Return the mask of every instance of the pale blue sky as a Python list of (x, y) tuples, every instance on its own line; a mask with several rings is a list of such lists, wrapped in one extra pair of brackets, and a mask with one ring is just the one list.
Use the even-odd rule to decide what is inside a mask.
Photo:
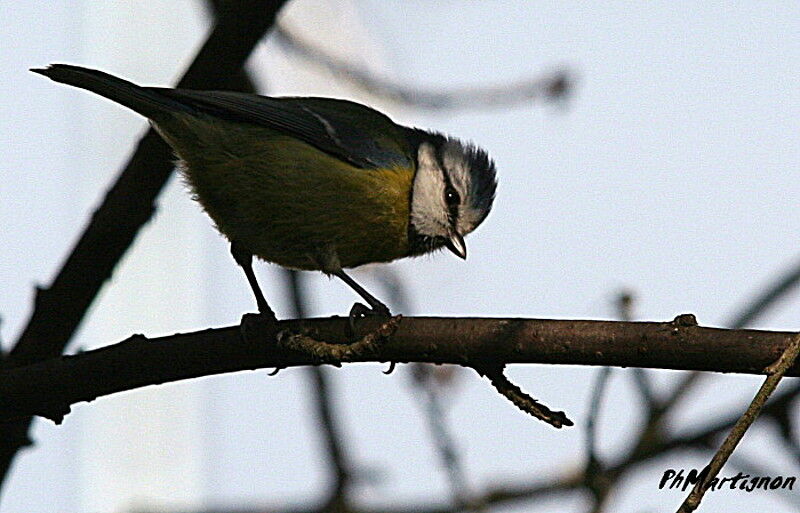
[[(396, 119), (471, 139), (488, 149), (497, 162), (500, 184), (494, 211), (467, 243), (471, 255), (465, 263), (446, 253), (390, 265), (407, 281), (414, 314), (594, 318), (611, 318), (613, 293), (623, 286), (637, 291), (637, 315), (646, 320), (669, 320), (679, 313), (694, 312), (702, 324), (718, 325), (772, 277), (797, 259), (800, 101), (800, 4), (790, 2), (724, 4), (660, 2), (563, 3), (369, 0), (357, 9), (371, 37), (380, 42), (386, 73), (407, 84), (446, 87), (509, 81), (566, 66), (578, 73), (578, 88), (567, 109), (533, 104), (478, 112), (430, 114), (386, 107)], [(70, 61), (122, 73), (127, 59), (83, 32), (97, 23), (91, 2), (54, 1), (35, 5), (0, 5), (1, 32), (18, 44), (0, 47), (1, 135), (0, 244), (0, 333), (4, 342), (12, 341), (29, 312), (33, 284), (48, 281), (143, 126), (143, 121), (88, 95), (70, 92), (25, 70), (54, 61)], [(199, 383), (206, 417), (203, 496), (210, 504), (293, 503), (316, 491), (325, 478), (302, 371), (291, 370), (269, 379), (262, 372), (206, 379)], [(518, 413), (473, 373), (464, 371), (448, 413), (475, 492), (496, 479), (567, 474), (583, 463), (582, 429), (595, 368), (530, 366), (511, 368), (511, 376), (545, 403), (568, 412), (580, 426), (557, 432)], [(358, 488), (359, 497), (368, 502), (446, 499), (446, 479), (439, 468), (404, 367), (388, 378), (375, 365), (336, 370), (336, 391), (354, 457), (366, 468), (386, 468), (381, 480)], [(81, 420), (87, 411), (123, 397), (82, 405), (59, 428), (42, 421), (37, 429), (38, 448), (21, 457), (0, 508), (3, 512), (76, 511), (83, 502), (73, 489), (81, 482), (70, 469), (80, 465)], [(152, 228), (175, 216), (199, 226), (201, 245), (175, 254), (200, 262), (204, 315), (159, 329), (182, 331), (232, 323), (251, 306), (249, 292), (221, 240), (175, 182)], [(610, 512), (674, 511), (683, 494), (655, 490), (664, 468), (702, 466), (708, 458), (683, 455), (642, 469), (612, 500)], [(694, 426), (746, 400), (758, 384), (757, 378), (714, 375), (675, 422), (677, 430)], [(628, 379), (616, 374), (600, 425), (603, 454), (614, 455), (625, 445), (639, 411)], [(160, 62), (132, 77), (161, 85), (175, 75), (201, 36), (202, 18), (191, 2), (182, 2), (188, 28), (170, 34), (184, 60)], [(315, 316), (346, 312), (354, 297), (339, 284), (315, 275), (308, 280)], [(771, 494), (749, 495), (718, 492), (708, 497), (704, 512), (732, 507), (790, 512), (796, 509)], [(741, 450), (784, 475), (795, 469), (777, 451), (768, 429), (759, 426)], [(89, 149), (87, 112), (128, 122), (127, 133), (108, 130), (102, 156), (75, 152)], [(759, 326), (791, 331), (800, 324), (800, 302), (791, 296)], [(114, 278), (136, 282), (155, 272), (169, 275), (182, 266), (181, 259), (144, 272), (129, 258)], [(171, 241), (144, 234), (135, 250), (143, 254)], [(276, 290), (275, 269), (263, 264), (258, 273)], [(553, 502), (501, 510), (549, 511)], [(136, 329), (138, 318), (120, 320), (120, 333)], [(161, 307), (141, 297), (141, 313)], [(558, 510), (582, 511), (580, 499)], [(370, 275), (361, 274), (366, 284), (380, 290)], [(675, 373), (660, 372), (659, 381), (669, 382)], [(91, 188), (81, 173), (98, 178)], [(85, 329), (96, 334), (91, 316)]]

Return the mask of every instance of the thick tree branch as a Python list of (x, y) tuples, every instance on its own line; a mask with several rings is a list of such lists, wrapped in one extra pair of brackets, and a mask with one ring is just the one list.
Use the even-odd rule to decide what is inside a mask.
[[(488, 363), (535, 363), (624, 366), (761, 374), (787, 347), (794, 333), (751, 330), (729, 330), (701, 327), (692, 323), (693, 316), (679, 316), (675, 321), (663, 323), (563, 320), (460, 318), (405, 318), (394, 335), (375, 354), (357, 353), (348, 361), (379, 361), (448, 363), (479, 367)], [(345, 343), (347, 319), (339, 317), (281, 322), (274, 326), (250, 319), (242, 325), (149, 339), (139, 334), (117, 344), (80, 354), (60, 357), (0, 372), (0, 417), (32, 413), (59, 421), (72, 404), (139, 387), (221, 373), (262, 368), (319, 364), (308, 355), (281, 348), (274, 342), (279, 332), (304, 332), (317, 339), (335, 343)], [(367, 319), (359, 324), (364, 334), (373, 331), (382, 323), (377, 319)], [(786, 375), (797, 376), (800, 370), (795, 364)]]
[[(155, 210), (154, 201), (173, 170), (172, 152), (153, 130), (149, 130), (139, 143), (129, 162), (97, 210), (52, 283), (47, 287), (38, 289), (32, 314), (25, 329), (3, 362), (5, 368), (24, 365), (61, 354), (99, 291), (144, 224), (148, 222)], [(239, 71), (252, 50), (272, 25), (285, 0), (233, 0), (220, 3), (214, 28), (179, 83), (179, 87), (215, 89), (235, 88), (241, 78)], [(30, 443), (27, 434), (31, 419), (22, 417), (11, 423), (0, 423), (0, 481), (4, 479), (16, 452)]]

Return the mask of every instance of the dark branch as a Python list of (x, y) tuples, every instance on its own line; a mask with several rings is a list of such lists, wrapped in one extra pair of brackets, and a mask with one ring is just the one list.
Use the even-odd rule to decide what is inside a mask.
[[(151, 129), (140, 141), (128, 164), (97, 210), (56, 277), (49, 287), (38, 289), (33, 312), (24, 331), (3, 362), (5, 368), (25, 365), (61, 354), (102, 286), (111, 275), (117, 263), (129, 248), (139, 231), (150, 219), (155, 209), (154, 202), (173, 170), (172, 151)], [(272, 25), (275, 17), (286, 0), (241, 0), (220, 3), (216, 25), (179, 83), (179, 87), (215, 89), (236, 88), (241, 77), (239, 72), (252, 50)], [(27, 434), (31, 418), (20, 418), (16, 422), (0, 424), (0, 479), (4, 479), (13, 458), (19, 448), (30, 443)]]
[(501, 364), (497, 364), (485, 365), (481, 364), (474, 367), (478, 373), (488, 378), (494, 388), (522, 411), (532, 416), (557, 428), (575, 425), (564, 412), (551, 410), (547, 407), (534, 399), (515, 385), (505, 376), (504, 371), (505, 366)]
[[(487, 364), (542, 363), (665, 368), (760, 374), (784, 351), (793, 333), (750, 330), (730, 330), (702, 327), (692, 324), (693, 316), (680, 316), (674, 322), (660, 323), (566, 320), (452, 318), (405, 318), (393, 336), (373, 355), (368, 352), (352, 354), (349, 361), (379, 361), (448, 363), (480, 367)], [(248, 322), (243, 325), (151, 339), (136, 335), (120, 343), (80, 354), (60, 357), (0, 372), (0, 411), (4, 417), (32, 413), (58, 421), (72, 404), (139, 387), (208, 375), (252, 369), (316, 364), (309, 355), (280, 348), (275, 342), (278, 331), (305, 332), (317, 339), (337, 343), (346, 343), (346, 318), (325, 318), (300, 321), (283, 321), (276, 325)], [(364, 333), (374, 332), (380, 325), (381, 320), (367, 319), (359, 324)], [(800, 368), (795, 365), (787, 375), (798, 376)]]

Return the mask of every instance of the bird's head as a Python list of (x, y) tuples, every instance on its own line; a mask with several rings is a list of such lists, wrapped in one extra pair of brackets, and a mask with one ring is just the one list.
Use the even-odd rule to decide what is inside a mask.
[(497, 187), (495, 165), (485, 151), (471, 144), (466, 144), (456, 139), (428, 132), (422, 132), (417, 149), (417, 168), (412, 187), (410, 221), (411, 254), (421, 254), (445, 246), (461, 258), (467, 258), (464, 236), (473, 231), (486, 217), (491, 209)]

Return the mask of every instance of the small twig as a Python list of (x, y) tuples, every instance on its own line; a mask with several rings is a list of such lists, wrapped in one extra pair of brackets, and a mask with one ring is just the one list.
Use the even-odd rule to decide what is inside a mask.
[(284, 348), (305, 353), (312, 356), (321, 363), (328, 363), (340, 367), (342, 362), (349, 362), (355, 359), (370, 356), (378, 355), (383, 344), (395, 333), (402, 318), (401, 314), (389, 319), (377, 329), (365, 335), (361, 339), (349, 344), (343, 344), (331, 343), (315, 339), (306, 334), (284, 331), (278, 332), (278, 345)]
[(707, 467), (704, 479), (697, 483), (689, 495), (677, 511), (681, 513), (689, 513), (695, 510), (699, 505), (712, 480), (716, 477), (744, 435), (763, 409), (767, 400), (780, 382), (786, 372), (794, 363), (800, 351), (800, 333), (793, 338), (777, 361), (765, 369), (768, 376), (748, 408), (736, 423), (727, 437)]
[(560, 411), (553, 411), (544, 405), (538, 402), (515, 385), (506, 377), (503, 371), (506, 366), (503, 364), (485, 364), (472, 366), (481, 375), (487, 377), (498, 392), (504, 396), (522, 411), (557, 428), (574, 425), (564, 412)]

